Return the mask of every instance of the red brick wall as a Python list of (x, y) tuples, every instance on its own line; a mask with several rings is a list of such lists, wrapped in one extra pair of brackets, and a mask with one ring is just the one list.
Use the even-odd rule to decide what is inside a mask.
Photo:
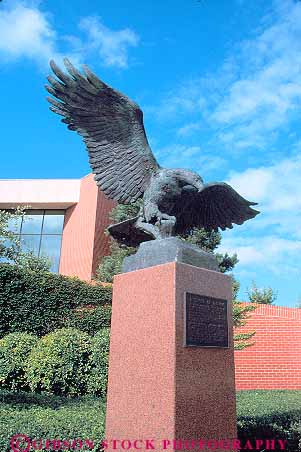
[(108, 225), (113, 221), (109, 219), (109, 215), (113, 207), (114, 207), (118, 204), (114, 201), (110, 200), (99, 189), (98, 199), (97, 197), (96, 216), (94, 236), (94, 249), (92, 267), (92, 274), (94, 274), (97, 268), (101, 258), (109, 253), (109, 239), (107, 235), (105, 235), (105, 231)]
[(59, 273), (70, 276), (77, 276), (84, 280), (91, 280), (99, 260), (101, 256), (105, 255), (108, 251), (108, 238), (104, 233), (106, 228), (110, 222), (109, 217), (109, 213), (116, 203), (106, 198), (104, 194), (97, 187), (93, 174), (90, 174), (81, 180), (79, 203), (66, 210), (65, 221), (63, 232), (60, 265)]
[(266, 305), (259, 305), (259, 307), (254, 311), (244, 327), (236, 329), (235, 333), (241, 332), (256, 331), (253, 341), (256, 344), (241, 351), (235, 351), (235, 364), (236, 386), (237, 390), (248, 389), (297, 389), (301, 390), (301, 309)]

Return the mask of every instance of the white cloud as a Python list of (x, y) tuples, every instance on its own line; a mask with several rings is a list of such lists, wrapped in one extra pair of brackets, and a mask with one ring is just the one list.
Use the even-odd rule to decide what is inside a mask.
[(290, 159), (285, 159), (280, 162), (268, 167), (262, 167), (254, 169), (248, 169), (242, 173), (232, 172), (230, 175), (229, 183), (244, 196), (250, 199), (260, 202), (269, 213), (275, 212), (280, 216), (286, 213), (293, 213), (298, 214), (301, 210), (301, 157), (298, 156)]
[(185, 137), (190, 135), (195, 132), (199, 130), (201, 126), (199, 122), (193, 122), (181, 127), (177, 130), (177, 135), (181, 137)]
[(206, 102), (202, 88), (202, 84), (199, 80), (183, 81), (176, 89), (172, 90), (166, 94), (157, 106), (149, 107), (149, 110), (155, 113), (156, 117), (161, 120), (164, 120), (177, 117), (182, 115), (198, 113), (206, 109)]
[(223, 166), (225, 164), (225, 160), (218, 156), (209, 155), (199, 146), (190, 146), (179, 144), (172, 144), (158, 150), (157, 155), (160, 163), (165, 167), (172, 168), (189, 168), (199, 173), (204, 176), (211, 171)]
[(291, 272), (300, 274), (300, 263), (301, 241), (291, 240), (272, 235), (265, 237), (247, 237), (224, 238), (219, 251), (223, 252), (234, 253), (238, 254), (239, 264), (238, 270), (245, 268), (258, 269), (263, 268), (277, 274), (287, 272)]
[[(301, 59), (301, 3), (290, 0), (282, 0), (282, 3), (275, 1), (271, 24), (263, 29), (251, 40), (241, 43), (236, 55), (237, 69), (233, 73), (233, 80), (227, 85), (225, 92), (211, 115), (211, 119), (224, 127), (229, 131), (231, 138), (231, 143), (241, 148), (245, 148), (253, 146), (263, 146), (277, 137), (278, 131), (286, 125), (296, 113), (300, 115), (301, 95), (300, 63)], [(219, 135), (222, 142), (224, 137), (229, 138), (225, 132)]]
[(227, 182), (241, 194), (248, 199), (259, 202), (260, 215), (248, 222), (242, 228), (225, 232), (222, 244), (222, 251), (236, 252), (240, 261), (239, 268), (255, 269), (259, 266), (274, 273), (281, 271), (300, 273), (301, 259), (301, 184), (300, 180), (301, 168), (301, 156), (285, 159), (271, 166), (249, 169), (241, 173), (232, 173)]
[(111, 30), (95, 18), (83, 18), (79, 25), (80, 30), (85, 31), (85, 36), (66, 35), (59, 35), (56, 31), (53, 24), (53, 17), (36, 6), (25, 2), (8, 2), (8, 7), (4, 2), (4, 6), (0, 11), (0, 56), (3, 62), (13, 62), (23, 58), (28, 58), (44, 66), (53, 58), (60, 64), (64, 56), (69, 57), (75, 65), (85, 62), (87, 54), (96, 53), (100, 56), (100, 63), (106, 66), (124, 68), (128, 67), (128, 50), (130, 46), (136, 46), (138, 42), (138, 37), (135, 32), (127, 28), (115, 31)]
[(139, 41), (138, 35), (132, 30), (128, 28), (115, 31), (110, 29), (101, 23), (99, 19), (95, 17), (86, 17), (80, 21), (80, 28), (86, 31), (89, 37), (89, 46), (97, 51), (101, 57), (104, 64), (108, 66), (114, 66), (122, 68), (126, 68), (128, 65), (128, 48), (132, 46), (137, 46)]
[(172, 144), (158, 150), (157, 154), (163, 166), (170, 167), (181, 167), (184, 165), (190, 165), (191, 160), (195, 160), (195, 158), (201, 154), (201, 148), (198, 146), (188, 146), (177, 144)]
[(31, 8), (19, 4), (12, 9), (4, 10), (0, 10), (0, 53), (5, 60), (15, 60), (21, 57), (26, 57), (35, 60), (42, 60), (46, 61), (57, 54), (55, 47), (56, 34), (49, 23), (45, 14), (33, 7)]
[[(217, 72), (185, 81), (165, 96), (163, 100), (157, 108), (157, 118), (166, 120), (166, 117), (181, 118), (185, 121), (179, 128), (179, 137), (198, 131), (197, 127), (192, 126), (202, 121), (215, 133), (214, 146), (221, 144), (226, 151), (263, 150), (267, 144), (273, 143), (293, 118), (301, 117), (301, 3), (293, 0), (274, 0), (269, 7), (269, 17), (258, 22), (258, 28), (253, 33), (251, 39), (237, 43), (231, 47), (231, 51)], [(185, 123), (189, 114), (189, 122)]]

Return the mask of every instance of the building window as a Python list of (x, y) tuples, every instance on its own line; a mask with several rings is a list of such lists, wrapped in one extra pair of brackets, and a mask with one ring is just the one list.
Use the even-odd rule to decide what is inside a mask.
[(49, 258), (51, 262), (51, 271), (57, 273), (59, 269), (59, 266), (61, 247), (65, 211), (61, 210), (28, 210), (22, 221), (14, 224), (12, 229), (15, 234), (19, 235), (22, 249), (25, 251), (31, 251), (35, 255), (40, 257), (44, 256)]

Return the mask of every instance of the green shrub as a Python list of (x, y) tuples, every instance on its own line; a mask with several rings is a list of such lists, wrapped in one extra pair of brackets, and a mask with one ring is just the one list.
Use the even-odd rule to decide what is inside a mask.
[[(258, 438), (287, 440), (288, 447), (285, 450), (292, 452), (296, 452), (301, 449), (301, 426), (300, 422), (301, 416), (301, 391), (277, 390), (269, 391), (260, 390), (256, 391), (240, 391), (237, 395), (237, 408), (238, 420), (237, 424), (238, 430), (238, 438), (245, 443), (248, 439), (252, 441)], [(281, 450), (277, 445), (276, 440), (276, 451)]]
[(25, 389), (28, 387), (24, 374), (24, 368), (26, 360), (30, 352), (36, 345), (38, 341), (38, 338), (32, 335), (25, 333), (10, 333), (0, 340), (0, 387), (10, 389), (14, 391), (16, 390)]
[[(105, 405), (102, 399), (88, 396), (73, 399), (55, 396), (32, 394), (22, 392), (16, 393), (11, 393), (7, 391), (0, 391), (0, 452), (10, 452), (9, 441), (14, 434), (21, 432), (32, 438), (55, 438), (66, 439), (75, 438), (92, 439), (96, 445), (94, 452), (101, 450), (99, 445), (104, 436)], [(277, 391), (240, 391), (237, 396), (238, 426), (239, 438), (244, 441), (247, 437), (254, 445), (254, 438), (271, 438), (276, 432), (282, 440), (289, 436), (289, 445), (285, 450), (289, 452), (298, 452), (300, 448), (300, 413), (300, 406), (301, 391)], [(296, 410), (299, 410), (299, 421), (288, 422), (289, 428), (284, 424), (281, 430), (281, 418), (286, 412), (286, 418), (293, 420)], [(280, 416), (276, 421), (278, 433), (275, 429), (274, 416)], [(268, 422), (264, 424), (264, 432), (261, 424), (264, 419)]]
[[(42, 336), (58, 328), (67, 326), (74, 309), (89, 305), (98, 306), (100, 312), (102, 306), (106, 306), (111, 303), (112, 293), (111, 287), (106, 287), (89, 284), (77, 278), (72, 278), (47, 272), (37, 273), (22, 269), (18, 266), (0, 263), (0, 338), (11, 332), (20, 331)], [(105, 311), (104, 316), (109, 312)]]
[(45, 392), (50, 394), (75, 396), (86, 393), (87, 380), (90, 369), (89, 356), (91, 352), (91, 339), (88, 334), (72, 328), (64, 328), (48, 334), (40, 339), (36, 347), (31, 351), (26, 364), (26, 377), (32, 391), (39, 392)]
[(0, 448), (1, 452), (12, 452), (9, 443), (11, 437), (17, 433), (22, 433), (33, 439), (37, 439), (41, 438), (46, 439), (70, 439), (74, 438), (91, 439), (95, 445), (94, 449), (83, 448), (82, 450), (101, 451), (100, 445), (101, 441), (104, 437), (105, 404), (101, 399), (90, 396), (81, 397), (76, 399), (53, 396), (23, 393), (11, 393), (4, 391), (0, 391)]
[(92, 336), (103, 328), (110, 326), (111, 310), (111, 305), (106, 305), (104, 306), (98, 306), (94, 308), (81, 308), (77, 310), (74, 310), (67, 322), (68, 327), (73, 327), (85, 332)]
[(105, 397), (107, 389), (108, 369), (109, 356), (110, 332), (108, 328), (103, 328), (101, 331), (97, 332), (93, 338), (92, 343), (92, 352), (90, 356), (90, 363), (91, 369), (89, 375), (87, 388), (87, 392), (92, 394), (99, 395)]

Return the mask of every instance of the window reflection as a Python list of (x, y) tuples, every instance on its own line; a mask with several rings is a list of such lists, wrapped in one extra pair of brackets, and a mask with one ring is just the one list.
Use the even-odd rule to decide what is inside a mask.
[(30, 251), (36, 256), (40, 255), (39, 254), (40, 242), (41, 236), (39, 235), (21, 235), (21, 248), (23, 251), (30, 252)]
[(13, 218), (8, 221), (8, 229), (15, 234), (19, 234), (20, 232), (22, 220), (22, 217), (17, 217), (19, 218)]
[(43, 220), (44, 212), (42, 211), (29, 211), (24, 215), (21, 230), (21, 234), (41, 234)]
[(60, 211), (47, 211), (46, 215), (44, 217), (43, 230), (43, 234), (62, 234), (63, 227), (64, 221), (64, 215), (61, 214)]
[(58, 272), (59, 268), (60, 253), (61, 243), (61, 235), (43, 235), (42, 237), (40, 251), (40, 256), (44, 256), (49, 258), (51, 263), (51, 271), (54, 272)]
[[(12, 247), (13, 243), (10, 239), (6, 238), (0, 238), (0, 244), (6, 248)], [(0, 262), (3, 263), (10, 263), (12, 262), (8, 257), (0, 256)]]
[(48, 257), (51, 262), (51, 272), (58, 272), (59, 268), (60, 254), (65, 212), (61, 210), (28, 210), (22, 219), (12, 220), (9, 225), (9, 229), (15, 234), (19, 236), (22, 249), (27, 252), (30, 251), (36, 256), (41, 256)]

